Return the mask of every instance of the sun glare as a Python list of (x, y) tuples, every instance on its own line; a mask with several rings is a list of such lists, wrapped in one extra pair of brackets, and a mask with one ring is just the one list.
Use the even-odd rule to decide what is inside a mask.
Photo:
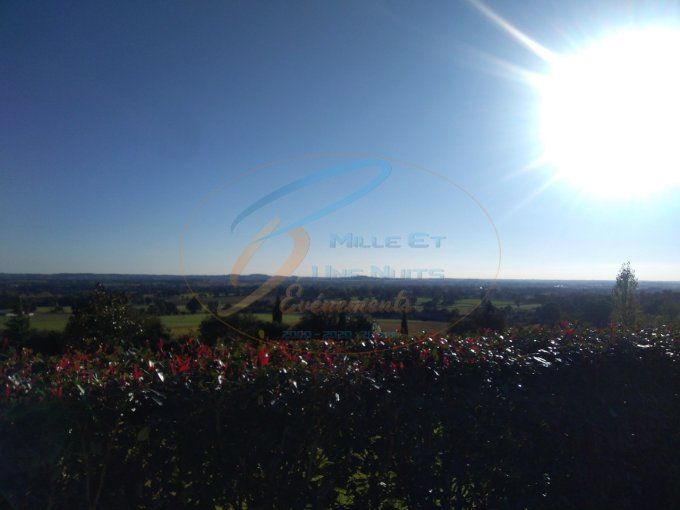
[(667, 28), (655, 28), (618, 33), (599, 41), (571, 55), (558, 56), (550, 62), (551, 72), (540, 78), (539, 87), (541, 98), (539, 118), (543, 160), (557, 171), (556, 177), (590, 193), (627, 197), (644, 196), (680, 182), (680, 31)]

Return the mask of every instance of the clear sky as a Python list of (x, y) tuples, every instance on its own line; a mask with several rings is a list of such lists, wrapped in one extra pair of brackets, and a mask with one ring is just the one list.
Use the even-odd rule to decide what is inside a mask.
[[(585, 193), (562, 181), (546, 187), (551, 169), (525, 169), (540, 156), (536, 90), (519, 78), (513, 67), (543, 73), (547, 63), (466, 2), (58, 2), (6, 1), (0, 4), (0, 272), (88, 272), (180, 274), (179, 241), (188, 217), (204, 197), (232, 177), (252, 167), (311, 154), (368, 154), (411, 162), (441, 174), (474, 195), (492, 217), (502, 243), (501, 278), (609, 279), (627, 259), (643, 280), (680, 280), (680, 188), (671, 186), (644, 196), (609, 197)], [(465, 216), (463, 209), (447, 211), (441, 185), (430, 178), (390, 184), (373, 200), (365, 196), (343, 212), (344, 225), (330, 224), (327, 229), (380, 235), (418, 230), (455, 232), (465, 249), (463, 268), (432, 257), (427, 267), (445, 267), (447, 277), (490, 275), (473, 264), (475, 260), (493, 261), (494, 241), (485, 218)], [(490, 1), (487, 5), (542, 45), (556, 52), (570, 51), (592, 37), (635, 23), (680, 22), (680, 11), (668, 2), (648, 2), (636, 9), (635, 2), (549, 1)], [(285, 165), (274, 168), (276, 179), (254, 179), (246, 190), (221, 196), (235, 212), (299, 176)], [(227, 273), (217, 245), (194, 244), (190, 273)], [(380, 233), (364, 221), (372, 205), (397, 219), (408, 203), (408, 221), (383, 224)], [(211, 226), (222, 241), (233, 218), (219, 213)], [(323, 246), (327, 238), (323, 232), (311, 241)], [(363, 184), (376, 172), (351, 178)]]

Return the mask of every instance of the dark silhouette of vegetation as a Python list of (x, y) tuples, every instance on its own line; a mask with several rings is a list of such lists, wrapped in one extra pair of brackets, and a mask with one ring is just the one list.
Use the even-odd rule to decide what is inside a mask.
[(31, 350), (35, 353), (50, 356), (62, 354), (66, 351), (66, 343), (63, 333), (55, 331), (38, 331), (32, 329), (26, 341), (21, 346)]
[(0, 382), (4, 388), (0, 410), (0, 495), (8, 508), (465, 508), (598, 509), (677, 508), (680, 501), (680, 439), (677, 389), (680, 378), (677, 333), (664, 328), (610, 342), (609, 331), (526, 330), (426, 342), (398, 350), (388, 350), (366, 357), (306, 352), (304, 344), (234, 345), (216, 349), (195, 341), (95, 355), (79, 352), (49, 359), (9, 353), (0, 362)]
[(403, 309), (402, 314), (400, 328), (400, 334), (404, 335), (408, 335), (408, 324), (407, 320), (406, 313)]
[(553, 326), (559, 323), (562, 319), (562, 311), (560, 305), (553, 301), (542, 304), (536, 311), (536, 322), (543, 325)]
[(201, 310), (202, 306), (199, 300), (194, 296), (192, 296), (192, 298), (187, 302), (185, 306), (187, 310), (189, 313), (194, 314)]
[(219, 344), (228, 344), (240, 339), (252, 340), (262, 338), (280, 338), (285, 328), (282, 324), (278, 323), (261, 321), (251, 314), (247, 313), (239, 313), (228, 317), (220, 318), (214, 316), (208, 317), (201, 322), (199, 329), (199, 337), (203, 343), (213, 346)]
[(459, 334), (473, 332), (478, 332), (482, 330), (487, 329), (494, 331), (499, 331), (505, 327), (505, 316), (504, 311), (495, 307), (491, 301), (487, 299), (483, 299), (480, 305), (476, 308), (468, 315), (461, 320), (454, 324), (449, 328), (451, 332)]
[(274, 323), (281, 324), (283, 319), (283, 314), (281, 310), (281, 301), (280, 296), (277, 295), (273, 308), (272, 313), (272, 322)]
[(75, 304), (64, 331), (64, 337), (67, 345), (76, 348), (97, 348), (101, 345), (109, 347), (128, 344), (138, 345), (148, 341), (156, 341), (160, 338), (168, 338), (169, 334), (157, 318), (147, 316), (131, 305), (129, 297), (123, 292), (109, 290), (99, 283), (93, 292)]
[(30, 321), (28, 316), (24, 309), (23, 303), (21, 297), (17, 297), (12, 310), (12, 314), (6, 324), (6, 330), (5, 334), (9, 341), (17, 345), (23, 345), (28, 339), (30, 331)]
[(148, 305), (147, 312), (150, 315), (175, 315), (179, 313), (178, 308), (176, 304), (170, 301), (162, 299), (158, 299)]

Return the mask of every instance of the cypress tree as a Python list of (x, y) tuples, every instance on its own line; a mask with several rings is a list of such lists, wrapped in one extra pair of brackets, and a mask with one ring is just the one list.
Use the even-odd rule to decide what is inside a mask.
[(402, 310), (400, 333), (403, 335), (408, 335), (408, 325), (405, 310)]
[(280, 305), (281, 305), (281, 301), (280, 296), (277, 295), (272, 312), (272, 322), (274, 323), (281, 324), (282, 322), (282, 313)]

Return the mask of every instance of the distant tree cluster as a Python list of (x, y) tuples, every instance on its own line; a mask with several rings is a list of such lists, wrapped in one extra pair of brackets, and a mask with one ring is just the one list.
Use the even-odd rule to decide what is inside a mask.
[(64, 335), (67, 345), (82, 347), (104, 345), (112, 346), (122, 343), (137, 344), (146, 341), (156, 341), (160, 338), (168, 338), (169, 334), (157, 317), (149, 317), (131, 305), (129, 297), (123, 292), (109, 290), (102, 285), (97, 285), (94, 292), (73, 306), (72, 313), (64, 331)]
[(488, 299), (483, 299), (481, 303), (469, 314), (460, 320), (457, 321), (449, 328), (450, 332), (458, 334), (477, 332), (484, 329), (488, 329), (496, 331), (502, 330), (506, 324), (506, 320), (504, 311), (498, 308)]
[(217, 316), (209, 316), (201, 322), (199, 329), (199, 333), (201, 341), (209, 345), (225, 344), (236, 339), (254, 340), (272, 338), (279, 338), (285, 329), (280, 323), (270, 322), (266, 322), (258, 319), (253, 315), (249, 313), (239, 313), (224, 318)]
[(192, 296), (190, 300), (186, 303), (185, 307), (188, 312), (192, 314), (196, 313), (202, 309), (202, 306), (199, 300), (194, 296)]
[(171, 301), (161, 299), (157, 299), (147, 306), (147, 313), (151, 315), (175, 315), (179, 313), (177, 305)]

